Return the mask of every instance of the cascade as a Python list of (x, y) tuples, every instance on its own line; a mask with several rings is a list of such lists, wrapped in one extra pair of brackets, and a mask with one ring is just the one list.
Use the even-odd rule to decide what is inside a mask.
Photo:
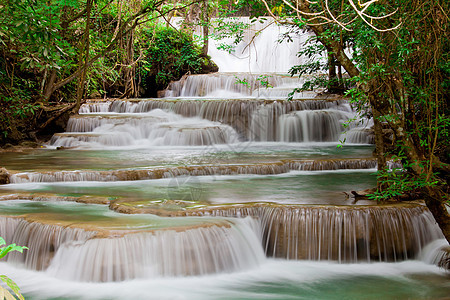
[(156, 145), (186, 145), (191, 146), (233, 143), (238, 141), (238, 137), (235, 131), (229, 126), (197, 118), (186, 118), (170, 112), (165, 112), (159, 109), (155, 109), (146, 114), (138, 114), (136, 119), (129, 116), (122, 116), (119, 114), (90, 116), (86, 118), (75, 117), (68, 124), (68, 132), (54, 135), (50, 142), (53, 146), (71, 147), (87, 145), (93, 144), (99, 146), (131, 146), (135, 144), (151, 146)]
[[(209, 54), (219, 67), (220, 73), (184, 76), (180, 81), (170, 83), (160, 99), (91, 99), (81, 106), (79, 114), (69, 119), (66, 132), (54, 134), (46, 148), (20, 153), (0, 153), (0, 160), (9, 173), (10, 184), (0, 185), (0, 234), (7, 242), (30, 247), (23, 254), (16, 252), (7, 255), (7, 262), (0, 262), (2, 269), (16, 281), (27, 297), (35, 299), (210, 299), (263, 298), (280, 299), (304, 297), (313, 299), (338, 298), (366, 298), (368, 285), (374, 298), (386, 298), (387, 292), (394, 298), (444, 298), (450, 293), (445, 272), (437, 266), (448, 260), (448, 245), (431, 214), (423, 204), (381, 205), (370, 200), (353, 199), (350, 192), (370, 189), (376, 185), (375, 170), (377, 163), (372, 154), (374, 140), (371, 120), (352, 121), (356, 115), (348, 100), (316, 98), (319, 91), (296, 93), (287, 101), (288, 94), (306, 79), (286, 76), (290, 67), (302, 61), (296, 54), (309, 33), (291, 33), (294, 43), (273, 43), (290, 29), (272, 24), (270, 19), (253, 23), (247, 18), (242, 18), (250, 27), (244, 34), (244, 41), (230, 54), (217, 50), (217, 44), (228, 41), (210, 41)], [(390, 161), (389, 168), (402, 168), (398, 162)], [(344, 147), (336, 147), (340, 141), (345, 141)], [(255, 31), (267, 28), (255, 37)]]
[(293, 170), (304, 170), (308, 171), (325, 170), (362, 169), (371, 169), (376, 167), (376, 159), (346, 159), (344, 160), (286, 160), (277, 162), (256, 164), (242, 165), (235, 164), (231, 165), (212, 165), (163, 168), (132, 170), (96, 171), (68, 171), (46, 172), (29, 172), (12, 174), (10, 177), (10, 183), (49, 182), (90, 181), (119, 181), (140, 180), (169, 178), (183, 176), (200, 176), (223, 175), (242, 175), (246, 174), (271, 175), (286, 173)]
[[(288, 67), (301, 62), (297, 55), (298, 47), (309, 34), (292, 34), (294, 39), (299, 44), (283, 42), (272, 48), (275, 37), (288, 33), (286, 28), (272, 24), (270, 20), (253, 23), (244, 18), (249, 27), (242, 42), (233, 54), (218, 52), (214, 43), (210, 43), (210, 52), (212, 59), (218, 61), (220, 73), (197, 75), (190, 75), (170, 84), (164, 95), (167, 99), (142, 99), (93, 102), (83, 105), (80, 110), (81, 115), (70, 119), (66, 133), (55, 135), (49, 143), (56, 147), (127, 147), (176, 146), (204, 146), (220, 144), (230, 144), (247, 141), (269, 142), (273, 141), (288, 142), (337, 142), (345, 138), (340, 135), (345, 133), (342, 124), (354, 116), (352, 109), (346, 101), (311, 100), (307, 99), (287, 101), (287, 96), (295, 87), (299, 87), (305, 79), (286, 76)], [(349, 134), (345, 136), (348, 143), (373, 143), (366, 125), (357, 128), (353, 123), (349, 125)], [(260, 49), (270, 49), (261, 65)], [(253, 34), (263, 28), (267, 28), (255, 38)], [(245, 42), (251, 41), (251, 45), (247, 48)], [(223, 59), (236, 61), (232, 64)], [(247, 66), (240, 70), (236, 66)]]
[[(246, 100), (153, 100), (133, 100), (129, 101), (119, 100), (104, 102), (93, 102), (83, 105), (80, 110), (81, 115), (70, 118), (66, 133), (55, 135), (50, 142), (50, 145), (67, 147), (97, 145), (112, 146), (197, 145), (230, 144), (247, 140), (251, 141), (310, 142), (336, 142), (342, 138), (341, 134), (345, 135), (342, 124), (353, 116), (350, 106), (344, 101), (308, 100), (278, 101)], [(372, 143), (371, 134), (364, 125), (362, 130), (349, 123), (348, 143)]]
[(408, 207), (360, 207), (356, 208), (340, 207), (301, 207), (258, 206), (254, 207), (241, 207), (223, 208), (187, 213), (194, 215), (232, 216), (237, 217), (256, 216), (261, 223), (263, 229), (261, 233), (266, 254), (272, 256), (291, 259), (326, 260), (336, 260), (340, 262), (375, 261), (394, 261), (417, 257), (426, 245), (433, 241), (438, 241), (443, 238), (442, 232), (436, 225), (431, 213), (423, 207), (418, 206)]
[(120, 232), (99, 234), (94, 228), (88, 230), (47, 224), (36, 221), (30, 222), (24, 219), (0, 217), (0, 228), (7, 242), (14, 241), (29, 248), (24, 254), (16, 253), (9, 254), (8, 261), (17, 264), (24, 264), (28, 269), (41, 270), (52, 276), (69, 280), (102, 282), (119, 281), (136, 278), (203, 275), (211, 273), (231, 272), (253, 268), (259, 265), (263, 259), (264, 255), (260, 246), (261, 242), (254, 233), (252, 219), (233, 220), (222, 225), (206, 225), (181, 227), (174, 229), (147, 231), (125, 234)]
[(306, 111), (299, 111), (286, 115), (282, 115), (279, 120), (280, 124), (278, 127), (278, 136), (280, 140), (285, 142), (320, 141), (336, 141), (338, 138), (342, 130), (339, 126), (340, 124), (340, 120), (345, 119), (345, 115), (338, 111), (326, 111), (323, 110), (319, 111), (314, 111), (310, 112)]
[(22, 263), (28, 268), (38, 270), (45, 270), (53, 259), (54, 255), (62, 244), (69, 242), (74, 243), (81, 242), (85, 242), (90, 238), (95, 235), (95, 232), (74, 228), (66, 228), (54, 225), (29, 222), (19, 218), (4, 218), (0, 217), (0, 222), (2, 230), (2, 235), (5, 236), (5, 240), (8, 244), (13, 242), (20, 245), (26, 245), (29, 249), (25, 255), (15, 252), (8, 255), (8, 261), (15, 263)]
[[(119, 281), (136, 278), (204, 275), (214, 273), (232, 272), (254, 268), (263, 260), (263, 253), (258, 246), (258, 241), (250, 231), (247, 235), (243, 228), (210, 226), (178, 232), (170, 230), (159, 231), (153, 234), (130, 234), (121, 238), (91, 239), (82, 245), (72, 244), (65, 244), (63, 249), (59, 250), (48, 270), (51, 275), (79, 281)], [(64, 263), (68, 261), (73, 263)]]
[(438, 265), (438, 266), (448, 270), (450, 266), (450, 248), (448, 244), (445, 239), (439, 239), (433, 241), (426, 246), (422, 250), (420, 254), (420, 259), (430, 264)]
[[(126, 231), (115, 229), (107, 231), (100, 227), (78, 228), (76, 224), (65, 226), (42, 223), (39, 217), (0, 217), (0, 228), (8, 243), (15, 241), (30, 248), (23, 254), (15, 253), (9, 254), (8, 261), (32, 269), (45, 271), (49, 275), (70, 280), (110, 282), (138, 278), (203, 275), (212, 273), (231, 272), (257, 267), (263, 260), (263, 249), (267, 255), (286, 259), (335, 260), (340, 262), (377, 261), (394, 261), (417, 257), (423, 253), (424, 247), (430, 243), (440, 241), (443, 236), (428, 210), (421, 206), (399, 206), (347, 208), (343, 207), (299, 207), (260, 205), (224, 207), (186, 211), (183, 215), (227, 217), (228, 222), (221, 224), (203, 224), (149, 231), (143, 230), (133, 231), (129, 226)], [(230, 217), (239, 218), (231, 221)]]
[[(238, 98), (283, 99), (287, 98), (294, 88), (299, 86), (304, 82), (304, 78), (298, 78), (281, 75), (274, 73), (265, 74), (243, 73), (215, 73), (206, 75), (192, 75), (175, 82), (172, 82), (163, 93), (164, 97), (188, 97)], [(294, 93), (293, 98), (304, 98), (315, 95), (311, 92)], [(261, 83), (263, 81), (265, 85)]]

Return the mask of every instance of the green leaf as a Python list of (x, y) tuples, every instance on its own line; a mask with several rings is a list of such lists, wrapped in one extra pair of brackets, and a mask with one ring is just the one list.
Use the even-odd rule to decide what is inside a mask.
[[(5, 275), (0, 275), (0, 280), (7, 284), (7, 285), (16, 295), (19, 299), (24, 300), (24, 298), (20, 292), (20, 289), (16, 283), (11, 279)], [(6, 299), (16, 299), (5, 289), (4, 289), (7, 293), (5, 293)], [(8, 294), (10, 295), (10, 298), (8, 298)], [(0, 299), (4, 299), (2, 298), (0, 298)]]
[[(9, 252), (13, 251), (17, 251), (21, 253), (23, 253), (23, 250), (29, 248), (22, 246), (18, 246), (15, 244), (11, 244), (5, 247), (0, 248), (0, 259), (7, 255)], [(2, 238), (3, 242), (5, 241)], [(0, 242), (2, 242), (1, 239)]]

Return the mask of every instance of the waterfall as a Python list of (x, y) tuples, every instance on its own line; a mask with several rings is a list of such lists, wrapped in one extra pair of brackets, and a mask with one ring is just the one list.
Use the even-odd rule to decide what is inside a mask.
[(228, 217), (227, 223), (189, 226), (149, 231), (126, 232), (116, 231), (98, 234), (94, 226), (90, 232), (76, 227), (65, 227), (37, 222), (30, 222), (20, 218), (0, 217), (0, 229), (7, 241), (30, 247), (24, 254), (16, 253), (9, 254), (8, 261), (25, 265), (27, 268), (44, 271), (55, 277), (81, 281), (120, 281), (134, 278), (172, 276), (187, 276), (236, 271), (255, 267), (264, 259), (263, 249), (267, 256), (298, 260), (332, 260), (340, 262), (377, 261), (397, 261), (420, 257), (424, 260), (434, 262), (439, 259), (422, 255), (430, 252), (423, 247), (444, 238), (429, 211), (423, 206), (342, 207), (257, 205), (222, 207), (185, 211), (184, 215)]
[[(68, 132), (54, 136), (50, 143), (54, 147), (128, 147), (179, 146), (208, 146), (218, 144), (231, 144), (244, 141), (297, 143), (312, 142), (337, 142), (345, 139), (350, 143), (373, 143), (372, 133), (364, 127), (359, 129), (349, 123), (350, 131), (342, 139), (343, 128), (342, 124), (356, 115), (346, 100), (334, 101), (303, 99), (296, 99), (309, 96), (296, 94), (291, 102), (286, 100), (289, 93), (302, 85), (306, 77), (295, 78), (285, 75), (289, 68), (302, 62), (297, 53), (310, 34), (293, 32), (286, 26), (279, 26), (269, 19), (252, 22), (249, 18), (227, 19), (225, 22), (243, 22), (248, 28), (244, 30), (243, 40), (230, 55), (218, 50), (214, 41), (210, 41), (209, 53), (220, 68), (220, 72), (212, 74), (186, 75), (180, 80), (171, 83), (165, 91), (165, 99), (141, 99), (101, 101), (84, 104), (80, 109), (80, 116), (71, 118), (68, 125)], [(282, 37), (290, 36), (292, 43), (282, 39)], [(174, 19), (173, 26), (179, 26), (178, 19)]]
[[(156, 109), (171, 111), (186, 117), (198, 116), (213, 121), (226, 120), (225, 116), (233, 117), (230, 114), (238, 114), (234, 117), (249, 117), (252, 113), (262, 105), (270, 107), (278, 107), (283, 113), (287, 113), (298, 110), (310, 110), (333, 109), (351, 112), (351, 109), (346, 100), (325, 100), (321, 99), (313, 100), (294, 100), (290, 101), (280, 100), (264, 100), (250, 99), (246, 100), (234, 99), (222, 100), (203, 99), (195, 100), (189, 99), (183, 100), (161, 99), (132, 99), (128, 100), (91, 101), (82, 105), (80, 109), (80, 114), (99, 113), (140, 113), (149, 112)], [(165, 117), (169, 116), (161, 113), (160, 117)]]
[(398, 261), (418, 257), (424, 247), (431, 242), (443, 238), (442, 232), (435, 222), (431, 214), (425, 207), (419, 206), (341, 207), (304, 207), (270, 206), (235, 207), (200, 210), (195, 212), (187, 212), (188, 215), (232, 216), (237, 217), (253, 216), (258, 218), (263, 229), (262, 234), (263, 245), (267, 255), (277, 257), (289, 259), (325, 260), (333, 260), (341, 262), (376, 261)]
[(450, 248), (448, 242), (444, 239), (439, 239), (430, 243), (421, 251), (420, 255), (420, 259), (425, 262), (431, 264), (437, 265), (442, 268), (446, 270), (450, 270)]
[[(273, 141), (288, 142), (338, 142), (343, 131), (342, 124), (355, 115), (346, 101), (304, 100), (283, 101), (279, 100), (187, 100), (145, 99), (143, 100), (117, 100), (106, 102), (94, 102), (83, 105), (80, 110), (82, 114), (69, 120), (67, 132), (55, 135), (49, 143), (53, 146), (73, 147), (80, 146), (128, 146), (197, 145), (232, 144), (243, 140), (267, 142)], [(370, 130), (360, 130), (357, 137), (348, 137), (350, 143), (363, 143), (372, 142)]]
[(346, 133), (342, 139), (346, 138), (345, 139), (347, 143), (362, 144), (374, 144), (375, 142), (375, 137), (373, 132), (367, 128), (353, 128)]
[(70, 280), (103, 282), (120, 281), (136, 278), (201, 275), (246, 270), (258, 266), (264, 258), (264, 254), (260, 246), (261, 242), (255, 233), (256, 224), (251, 218), (228, 221), (226, 225), (201, 225), (134, 233), (118, 232), (107, 237), (97, 236), (97, 232), (74, 228), (51, 225), (12, 218), (0, 217), (0, 228), (2, 233), (8, 237), (7, 241), (13, 240), (18, 244), (30, 247), (24, 254), (14, 253), (9, 255), (8, 262), (23, 263), (27, 268), (44, 271), (51, 276)]
[[(271, 99), (286, 99), (293, 89), (303, 84), (305, 78), (298, 78), (275, 74), (274, 73), (266, 74), (242, 73), (216, 73), (212, 74), (192, 75), (170, 84), (164, 93), (164, 97), (198, 97), (228, 99), (250, 98)], [(300, 94), (296, 94), (295, 98), (305, 98)], [(311, 93), (304, 93), (305, 97)]]
[(319, 111), (297, 111), (286, 115), (282, 115), (279, 119), (278, 134), (278, 140), (285, 142), (290, 142), (335, 141), (337, 140), (342, 130), (341, 122), (347, 119), (346, 115), (339, 111), (325, 110), (321, 110)]
[(122, 116), (121, 114), (97, 115), (91, 115), (87, 117), (76, 117), (71, 119), (68, 124), (68, 132), (56, 134), (51, 139), (50, 144), (57, 147), (73, 147), (90, 145), (103, 146), (129, 146), (136, 145), (140, 146), (149, 145), (156, 146), (165, 145), (174, 146), (181, 145), (198, 146), (217, 144), (227, 144), (237, 142), (239, 139), (237, 134), (230, 126), (219, 123), (197, 118), (188, 118), (177, 115), (171, 112), (165, 112), (159, 109), (155, 109), (147, 113), (138, 114), (136, 118), (132, 118), (128, 115)]
[[(239, 72), (262, 73), (287, 73), (291, 67), (299, 64), (303, 61), (297, 55), (305, 41), (311, 34), (306, 32), (304, 33), (297, 33), (289, 32), (289, 27), (278, 25), (271, 18), (264, 19), (260, 19), (256, 22), (251, 22), (250, 18), (242, 17), (238, 19), (231, 18), (224, 21), (231, 23), (239, 21), (249, 26), (244, 32), (242, 41), (228, 55), (225, 51), (217, 49), (220, 44), (231, 43), (231, 39), (223, 39), (219, 41), (210, 40), (208, 52), (218, 66), (220, 72)], [(292, 41), (282, 40), (283, 35), (289, 35)]]
[(130, 170), (98, 171), (65, 171), (43, 172), (28, 172), (11, 174), (10, 179), (10, 183), (49, 182), (95, 181), (119, 181), (142, 180), (168, 178), (183, 176), (201, 176), (224, 175), (246, 175), (250, 174), (261, 175), (273, 175), (285, 173), (295, 170), (313, 171), (324, 170), (363, 169), (371, 169), (376, 168), (376, 159), (330, 159), (328, 160), (287, 160), (257, 164), (209, 165), (193, 166), (185, 166), (165, 168)]
[(7, 244), (14, 242), (19, 245), (26, 246), (30, 249), (24, 251), (24, 254), (13, 252), (8, 255), (8, 262), (25, 265), (27, 268), (37, 270), (46, 270), (60, 247), (65, 243), (69, 242), (74, 243), (81, 242), (85, 242), (97, 233), (93, 231), (87, 231), (77, 228), (66, 228), (56, 225), (33, 222), (29, 222), (19, 218), (14, 218), (0, 217), (0, 230), (2, 236), (4, 236)]
[[(374, 135), (371, 120), (360, 121), (350, 102), (315, 91), (293, 93), (291, 101), (287, 95), (309, 78), (295, 78), (285, 75), (290, 67), (302, 62), (297, 53), (308, 34), (288, 32), (288, 28), (265, 21), (252, 23), (245, 18), (250, 27), (243, 33), (244, 43), (238, 45), (233, 53), (218, 52), (214, 41), (210, 41), (210, 54), (220, 68), (220, 73), (184, 76), (159, 93), (164, 99), (90, 99), (80, 107), (79, 114), (69, 118), (66, 132), (54, 134), (47, 149), (26, 150), (22, 153), (0, 152), (0, 159), (8, 171), (10, 184), (0, 185), (0, 234), (7, 242), (29, 247), (24, 253), (12, 252), (0, 263), (3, 271), (18, 283), (28, 299), (200, 299), (267, 298), (280, 299), (304, 297), (310, 299), (347, 298), (363, 298), (368, 295), (364, 288), (370, 286), (375, 298), (382, 298), (389, 294), (392, 298), (443, 298), (449, 289), (444, 272), (435, 265), (448, 269), (449, 247), (431, 213), (421, 204), (379, 204), (369, 199), (355, 199), (345, 191), (360, 191), (374, 187), (377, 162), (373, 155)], [(273, 43), (285, 34), (291, 34), (294, 43)], [(389, 168), (402, 168), (399, 162), (389, 161)], [(266, 30), (254, 37), (255, 32), (267, 26)], [(344, 139), (348, 145), (336, 147)]]

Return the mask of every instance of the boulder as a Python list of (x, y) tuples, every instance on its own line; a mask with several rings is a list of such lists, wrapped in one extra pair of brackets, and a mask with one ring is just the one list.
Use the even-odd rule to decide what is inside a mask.
[(0, 168), (0, 184), (8, 184), (9, 182), (9, 175), (10, 175), (8, 171), (5, 168), (1, 167)]

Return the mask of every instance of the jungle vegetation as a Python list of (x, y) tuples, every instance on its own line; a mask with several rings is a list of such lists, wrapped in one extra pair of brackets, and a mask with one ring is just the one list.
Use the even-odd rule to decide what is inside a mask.
[(171, 80), (178, 79), (186, 73), (205, 72), (216, 68), (203, 53), (203, 49), (195, 43), (188, 25), (179, 30), (167, 25), (166, 19), (178, 15), (189, 15), (193, 11), (198, 10), (199, 4), (196, 0), (184, 3), (171, 3), (161, 0), (135, 0), (131, 1), (115, 0), (53, 0), (49, 1), (29, 0), (6, 0), (0, 7), (0, 145), (7, 143), (15, 143), (28, 139), (35, 139), (47, 132), (51, 134), (59, 118), (69, 112), (76, 112), (84, 99), (106, 97), (125, 98), (143, 96), (156, 96), (157, 90), (164, 89)]

